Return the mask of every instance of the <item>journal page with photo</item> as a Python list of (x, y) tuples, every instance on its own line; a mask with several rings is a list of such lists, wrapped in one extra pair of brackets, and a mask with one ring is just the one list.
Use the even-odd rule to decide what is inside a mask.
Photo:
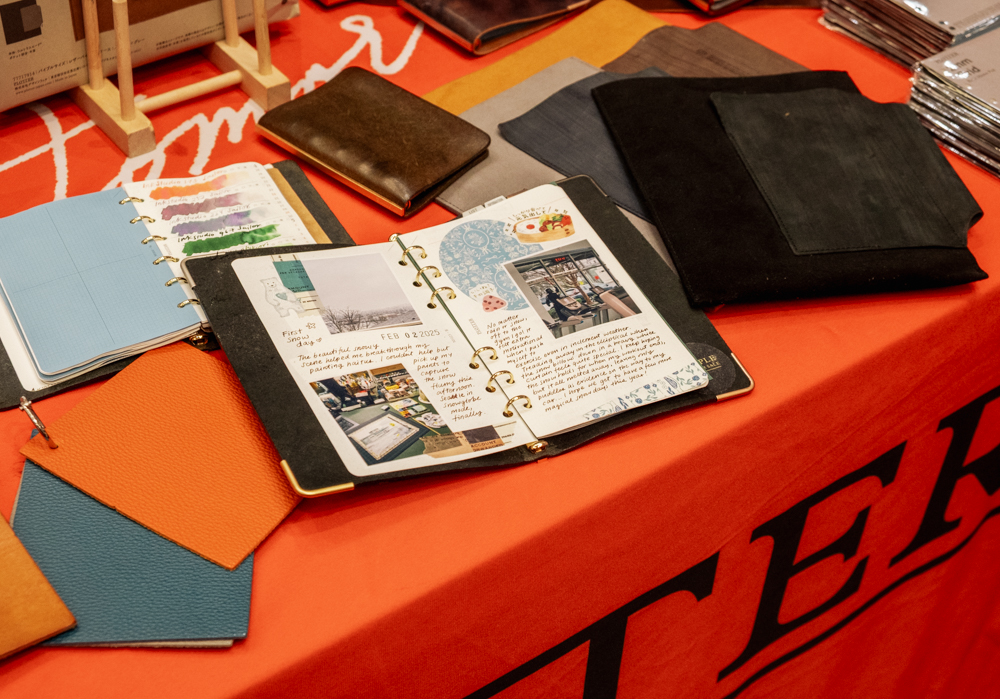
[(399, 246), (406, 249), (411, 272), (422, 267), (421, 277), (442, 302), (437, 314), (451, 317), (494, 377), (484, 389), (498, 389), (538, 438), (554, 435), (633, 407), (669, 398), (705, 386), (710, 378), (559, 186), (543, 185), (451, 222), (398, 237)]
[(470, 368), (468, 343), (448, 315), (428, 308), (427, 286), (415, 287), (413, 268), (400, 266), (401, 251), (395, 243), (291, 254), (277, 254), (234, 260), (232, 267), (294, 381), (349, 471), (357, 477), (438, 465), (530, 443), (534, 437), (516, 415), (503, 416), (506, 400), (501, 392), (487, 393), (481, 389), (489, 375), (484, 367)]

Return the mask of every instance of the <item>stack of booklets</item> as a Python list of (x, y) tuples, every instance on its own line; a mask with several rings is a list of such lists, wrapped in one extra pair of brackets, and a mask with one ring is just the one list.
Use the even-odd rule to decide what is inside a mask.
[(995, 175), (1000, 176), (1000, 57), (1000, 32), (989, 32), (918, 63), (915, 70), (910, 105), (917, 113), (923, 123), (946, 147)]
[(910, 0), (823, 0), (824, 15), (821, 21), (829, 28), (844, 34), (862, 43), (907, 67), (978, 35), (996, 28), (1000, 19), (1000, 4), (994, 0), (924, 0), (917, 2)]

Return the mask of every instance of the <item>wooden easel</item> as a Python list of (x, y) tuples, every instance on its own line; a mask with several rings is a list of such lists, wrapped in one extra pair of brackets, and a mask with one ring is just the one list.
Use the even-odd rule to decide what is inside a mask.
[(88, 62), (89, 84), (72, 89), (72, 98), (129, 158), (154, 150), (156, 145), (152, 124), (145, 113), (238, 84), (257, 103), (269, 110), (291, 99), (290, 80), (271, 64), (269, 36), (265, 0), (252, 0), (257, 50), (238, 35), (236, 0), (222, 0), (225, 39), (202, 49), (207, 58), (221, 70), (223, 74), (157, 95), (135, 105), (132, 74), (127, 0), (112, 0), (119, 88), (103, 77), (97, 9), (97, 0), (83, 0), (84, 29)]

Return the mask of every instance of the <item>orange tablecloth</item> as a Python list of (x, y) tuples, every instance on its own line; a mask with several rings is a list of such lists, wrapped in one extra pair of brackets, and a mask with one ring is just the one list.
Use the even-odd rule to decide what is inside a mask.
[[(711, 318), (759, 385), (748, 397), (646, 422), (554, 459), (499, 472), (422, 478), (304, 502), (258, 551), (248, 639), (229, 650), (35, 649), (0, 665), (2, 697), (465, 697), (637, 697), (917, 697), (996, 697), (1000, 677), (1000, 520), (1000, 392), (1000, 181), (948, 155), (987, 215), (970, 233), (970, 247), (991, 280), (939, 291), (723, 308)], [(160, 148), (128, 162), (64, 95), (0, 115), (0, 216), (67, 195), (87, 193), (129, 178), (190, 175), (241, 160), (276, 161), (286, 156), (253, 134), (254, 105), (236, 89), (152, 115)], [(524, 41), (481, 59), (470, 58), (392, 7), (351, 4), (328, 11), (302, 0), (302, 18), (274, 28), (273, 62), (292, 79), (297, 94), (349, 65), (368, 66), (420, 95), (519, 49)], [(721, 21), (812, 69), (847, 69), (865, 94), (879, 101), (904, 101), (908, 92), (907, 71), (818, 25), (819, 11), (744, 9)], [(403, 222), (307, 168), (309, 177), (359, 244), (449, 219), (436, 205)], [(0, 414), (0, 513), (10, 514), (30, 425), (16, 410)], [(137, 70), (136, 94), (155, 94), (216, 71), (194, 53)], [(94, 389), (83, 388), (37, 403), (43, 419), (53, 420)], [(702, 21), (693, 15), (667, 15), (667, 21), (693, 28)]]

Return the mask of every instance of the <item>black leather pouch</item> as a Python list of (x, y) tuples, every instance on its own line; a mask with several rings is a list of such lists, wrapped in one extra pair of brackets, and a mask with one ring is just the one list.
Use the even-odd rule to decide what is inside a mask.
[[(775, 300), (943, 287), (987, 278), (964, 243), (967, 230), (982, 212), (930, 138), (922, 139), (898, 119), (907, 117), (892, 105), (868, 105), (845, 72), (807, 72), (763, 77), (705, 79), (645, 78), (610, 83), (594, 89), (594, 97), (672, 258), (692, 304), (703, 307), (733, 302)], [(782, 135), (793, 110), (803, 117), (806, 102), (794, 106), (794, 93), (821, 91), (836, 104), (853, 103), (848, 111), (808, 107), (810, 118), (825, 115), (824, 147), (816, 144), (819, 122), (802, 124)], [(879, 149), (898, 148), (911, 163), (904, 167), (853, 142), (844, 131), (847, 112), (860, 105), (864, 113), (849, 115), (854, 128), (884, 142)], [(899, 222), (914, 218), (907, 208), (918, 205), (935, 212), (936, 225), (917, 234), (900, 229)], [(794, 221), (796, 231), (787, 236), (774, 210), (793, 210), (806, 218)], [(827, 159), (843, 168), (833, 177), (809, 154), (811, 148), (826, 149)], [(891, 181), (874, 199), (866, 184), (878, 169)], [(883, 238), (877, 222), (893, 220), (894, 231)], [(755, 168), (758, 179), (794, 184), (787, 188), (769, 183), (762, 189), (750, 168)], [(846, 227), (868, 217), (869, 227), (849, 233)], [(716, 103), (722, 104), (732, 135), (719, 117)], [(772, 96), (767, 100), (743, 100), (743, 96)], [(742, 142), (746, 162), (731, 136)], [(754, 138), (763, 138), (755, 147), (747, 144)], [(809, 231), (810, 217), (817, 230)], [(799, 142), (780, 143), (786, 137)]]

